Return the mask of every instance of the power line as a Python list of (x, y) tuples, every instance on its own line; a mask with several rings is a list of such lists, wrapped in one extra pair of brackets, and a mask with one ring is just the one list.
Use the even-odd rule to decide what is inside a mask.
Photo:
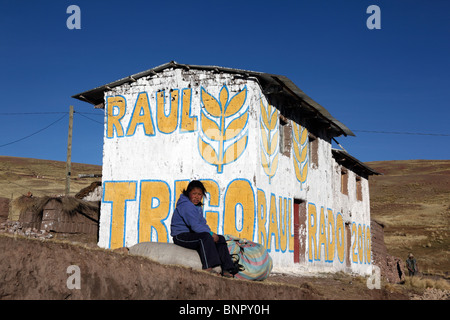
[(103, 126), (104, 123), (93, 119), (85, 115), (87, 113), (74, 112), (76, 116), (77, 115), (83, 116), (83, 117), (88, 119), (99, 124), (102, 124)]
[(67, 116), (67, 113), (64, 113), (64, 115), (56, 120), (45, 127), (35, 132), (17, 140), (4, 144), (0, 145), (0, 147), (2, 147), (16, 143), (31, 137), (45, 130), (58, 122)]
[[(70, 114), (67, 112), (2, 112), (1, 114), (0, 112), (0, 116), (15, 115), (38, 115), (57, 114)], [(85, 114), (91, 115), (104, 116), (104, 113), (83, 112), (78, 112), (76, 113), (87, 115)]]
[(68, 114), (68, 112), (19, 112), (21, 113), (18, 112), (14, 113), (0, 113), (1, 116), (8, 115), (39, 115), (56, 114)]
[(358, 132), (371, 133), (388, 134), (407, 135), (415, 135), (434, 136), (450, 136), (450, 134), (436, 133), (431, 133), (413, 132), (402, 132), (384, 131), (380, 131), (362, 130), (353, 130), (351, 131)]
[(83, 112), (77, 112), (75, 113), (82, 114), (87, 114), (91, 115), (104, 116), (104, 113), (103, 112), (101, 113)]

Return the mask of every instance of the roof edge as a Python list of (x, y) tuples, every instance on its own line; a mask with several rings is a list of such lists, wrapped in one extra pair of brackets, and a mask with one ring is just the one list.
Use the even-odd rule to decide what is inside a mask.
[[(339, 149), (332, 148), (332, 153), (337, 162), (342, 162), (346, 160), (346, 161), (350, 162), (353, 166), (357, 166), (360, 168), (369, 175), (383, 175), (383, 174), (376, 171), (365, 164), (359, 160), (352, 156), (347, 152), (343, 150)], [(345, 159), (338, 159), (335, 157), (340, 156), (344, 158)]]
[(110, 90), (115, 87), (127, 83), (136, 81), (140, 78), (151, 75), (156, 75), (157, 73), (169, 68), (182, 68), (187, 69), (214, 70), (212, 71), (240, 74), (249, 77), (254, 77), (269, 82), (273, 82), (284, 87), (294, 98), (304, 102), (331, 125), (337, 128), (340, 133), (346, 136), (356, 136), (353, 132), (341, 122), (337, 120), (323, 107), (307, 95), (293, 83), (290, 79), (285, 76), (254, 71), (215, 66), (178, 64), (176, 61), (172, 61), (155, 67), (129, 76), (107, 84), (72, 96), (74, 98), (92, 104), (96, 107), (102, 107), (103, 103), (103, 95), (104, 91)]

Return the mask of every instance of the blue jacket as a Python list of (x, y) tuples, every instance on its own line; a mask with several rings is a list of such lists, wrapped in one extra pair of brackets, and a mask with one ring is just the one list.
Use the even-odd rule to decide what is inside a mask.
[(175, 211), (174, 211), (171, 222), (171, 236), (173, 237), (179, 234), (187, 232), (194, 232), (198, 233), (211, 231), (203, 215), (202, 206), (196, 206), (182, 193), (177, 202)]

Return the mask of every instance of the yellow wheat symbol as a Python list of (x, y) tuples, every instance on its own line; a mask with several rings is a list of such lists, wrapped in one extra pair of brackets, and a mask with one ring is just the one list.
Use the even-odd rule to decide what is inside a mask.
[(305, 183), (307, 177), (308, 169), (308, 133), (307, 129), (301, 126), (294, 122), (293, 123), (293, 135), (294, 165), (297, 180), (301, 183), (301, 188), (303, 183)]
[(229, 98), (228, 88), (224, 85), (221, 89), (219, 95), (219, 99), (217, 99), (202, 87), (201, 92), (201, 100), (204, 107), (201, 112), (201, 128), (198, 141), (200, 153), (204, 160), (213, 165), (217, 166), (217, 173), (223, 173), (223, 166), (236, 160), (242, 154), (246, 147), (248, 138), (248, 130), (244, 130), (247, 124), (248, 118), (248, 108), (244, 110), (243, 106), (246, 100), (247, 92), (246, 87), (231, 98)]
[(278, 144), (279, 135), (278, 124), (278, 113), (276, 108), (269, 104), (267, 108), (264, 105), (262, 99), (260, 101), (261, 116), (260, 118), (261, 138), (261, 142), (262, 146), (261, 151), (261, 161), (264, 171), (269, 178), (269, 184), (272, 178), (275, 174), (278, 166), (279, 151)]

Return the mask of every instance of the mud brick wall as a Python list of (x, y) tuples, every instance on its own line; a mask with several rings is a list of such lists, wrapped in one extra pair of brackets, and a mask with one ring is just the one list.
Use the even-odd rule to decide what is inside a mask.
[(42, 229), (41, 228), (42, 216), (30, 210), (26, 210), (26, 211), (20, 213), (19, 221), (22, 223), (23, 228), (34, 228), (38, 230)]
[(0, 197), (0, 223), (4, 222), (7, 220), (9, 213), (9, 208), (10, 200), (7, 198)]
[(379, 267), (381, 272), (381, 276), (385, 278), (388, 282), (393, 283), (398, 283), (404, 280), (403, 262), (399, 258), (389, 255), (384, 240), (384, 226), (376, 221), (372, 220), (371, 222), (372, 250), (373, 264)]
[(50, 200), (44, 208), (42, 218), (41, 228), (42, 230), (66, 233), (74, 233), (97, 234), (98, 228), (98, 213), (94, 212), (84, 213), (78, 212), (70, 214), (64, 212), (61, 203), (55, 200)]
[(371, 223), (372, 246), (372, 251), (374, 264), (377, 265), (380, 263), (385, 263), (385, 261), (387, 254), (387, 249), (384, 240), (384, 226), (376, 221), (372, 220)]

